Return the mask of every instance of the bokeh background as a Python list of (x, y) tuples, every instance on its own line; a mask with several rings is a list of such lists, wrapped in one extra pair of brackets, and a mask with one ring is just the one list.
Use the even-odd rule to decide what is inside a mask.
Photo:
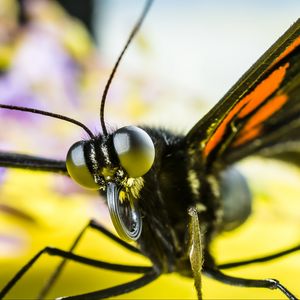
[[(112, 84), (106, 107), (106, 122), (111, 129), (127, 124), (144, 124), (169, 128), (184, 134), (234, 83), (251, 65), (299, 16), (300, 1), (190, 1), (166, 0), (155, 2), (139, 34), (130, 47)], [(0, 103), (23, 105), (64, 114), (83, 122), (95, 132), (99, 131), (99, 107), (102, 91), (114, 63), (142, 9), (143, 1), (99, 0), (94, 1), (15, 0), (0, 0)], [(108, 227), (112, 227), (103, 200), (95, 193), (83, 190), (68, 179), (58, 175), (0, 168), (0, 286), (4, 285), (30, 257), (47, 245), (67, 249), (89, 219), (94, 218)], [(257, 159), (249, 159), (238, 166), (247, 177), (254, 196), (254, 212), (248, 222), (239, 229), (218, 238), (214, 245), (214, 252), (219, 262), (248, 258), (282, 249), (299, 242), (300, 231), (299, 210), (300, 175), (297, 169), (281, 163)], [(1, 110), (0, 115), (0, 149), (63, 159), (70, 145), (87, 136), (80, 128), (51, 118)], [(92, 291), (130, 280), (138, 276), (100, 270), (70, 262), (48, 298)], [(300, 258), (297, 253), (281, 260), (228, 271), (229, 274), (251, 278), (277, 278), (299, 296), (300, 292), (298, 283)], [(165, 275), (145, 288), (119, 297), (123, 299), (196, 299), (192, 280), (173, 274)], [(147, 260), (127, 252), (97, 233), (90, 230), (76, 251), (80, 254), (113, 262), (133, 264), (148, 264)], [(7, 299), (34, 299), (60, 259), (44, 256), (8, 295)], [(204, 299), (284, 299), (280, 292), (231, 287), (203, 278)]]

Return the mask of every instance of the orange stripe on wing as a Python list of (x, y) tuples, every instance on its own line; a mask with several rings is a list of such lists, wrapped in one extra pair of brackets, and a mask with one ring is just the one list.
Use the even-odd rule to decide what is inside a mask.
[(244, 117), (251, 112), (258, 106), (262, 103), (274, 92), (278, 89), (281, 83), (285, 76), (289, 64), (287, 62), (285, 65), (280, 67), (271, 73), (268, 78), (264, 80), (249, 94), (243, 98), (238, 102), (232, 108), (227, 115), (219, 125), (216, 130), (210, 138), (207, 143), (203, 151), (203, 156), (207, 157), (212, 150), (221, 142), (227, 128), (229, 124), (235, 116)]
[(285, 104), (288, 99), (287, 95), (284, 94), (276, 96), (268, 102), (255, 113), (248, 121), (238, 136), (238, 137), (233, 144), (233, 146), (238, 146), (255, 138), (259, 136), (261, 132), (262, 128), (262, 123), (270, 117), (276, 112)]
[(245, 100), (244, 102), (243, 99), (235, 105), (230, 111), (228, 114), (223, 120), (212, 136), (211, 136), (204, 149), (203, 153), (204, 157), (207, 157), (211, 151), (215, 148), (217, 144), (221, 141), (224, 134), (229, 123), (245, 104)]
[(300, 36), (299, 36), (277, 57), (270, 67), (271, 67), (275, 64), (281, 60), (289, 54), (297, 47), (300, 45)]
[(289, 63), (284, 64), (286, 65), (280, 67), (272, 73), (271, 72), (270, 76), (259, 85), (257, 87), (254, 91), (247, 96), (246, 95), (245, 99), (248, 98), (247, 105), (242, 109), (238, 115), (239, 118), (242, 118), (246, 116), (254, 110), (268, 98), (272, 93), (276, 91), (280, 85), (282, 81), (285, 76), (287, 68), (289, 67)]

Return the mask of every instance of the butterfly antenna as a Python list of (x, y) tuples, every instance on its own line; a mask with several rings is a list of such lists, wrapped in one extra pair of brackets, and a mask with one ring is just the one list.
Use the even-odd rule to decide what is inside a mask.
[(109, 78), (107, 82), (102, 96), (100, 108), (100, 120), (102, 129), (104, 136), (107, 136), (108, 134), (105, 124), (104, 117), (104, 111), (107, 94), (113, 78), (121, 60), (128, 47), (133, 39), (140, 28), (154, 0), (148, 0), (146, 3), (142, 13), (140, 17), (137, 21), (131, 33), (130, 34), (128, 39), (116, 62), (111, 73)]
[(42, 115), (47, 116), (58, 119), (63, 120), (70, 123), (74, 124), (80, 127), (85, 130), (88, 135), (93, 139), (94, 137), (93, 133), (90, 130), (90, 129), (83, 124), (76, 120), (65, 116), (63, 115), (52, 113), (50, 112), (37, 109), (19, 106), (15, 106), (11, 105), (0, 104), (0, 108), (11, 110), (13, 110), (27, 112), (35, 114), (39, 114)]

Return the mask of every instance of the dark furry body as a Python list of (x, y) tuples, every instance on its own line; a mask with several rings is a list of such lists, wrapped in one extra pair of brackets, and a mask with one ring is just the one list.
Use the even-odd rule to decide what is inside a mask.
[[(143, 215), (143, 231), (138, 243), (143, 254), (150, 258), (154, 265), (159, 268), (161, 272), (177, 272), (186, 276), (192, 276), (188, 254), (188, 230), (189, 218), (188, 211), (189, 207), (199, 204), (203, 205), (203, 210), (200, 214), (201, 226), (205, 231), (203, 237), (204, 249), (208, 250), (212, 236), (219, 230), (221, 224), (218, 224), (216, 213), (221, 209), (219, 200), (212, 192), (211, 186), (207, 180), (204, 172), (201, 168), (200, 162), (192, 161), (188, 154), (189, 149), (183, 136), (173, 134), (168, 131), (160, 129), (143, 128), (151, 137), (154, 142), (156, 150), (156, 156), (154, 164), (151, 170), (144, 176), (145, 182), (144, 186), (140, 193), (139, 205)], [(201, 184), (199, 188), (199, 192), (200, 198), (196, 198), (189, 185), (188, 173), (191, 169), (191, 164), (196, 173)]]

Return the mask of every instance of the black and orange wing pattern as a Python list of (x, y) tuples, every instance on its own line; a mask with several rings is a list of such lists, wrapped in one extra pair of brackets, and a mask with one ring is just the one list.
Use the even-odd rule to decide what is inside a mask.
[(269, 156), (281, 159), (292, 160), (300, 165), (300, 60), (300, 20), (299, 18), (276, 43), (269, 49), (229, 91), (213, 109), (191, 129), (186, 138), (190, 150), (194, 152), (198, 151), (204, 164), (209, 168), (217, 161), (219, 165), (225, 166), (250, 155), (260, 155)]

